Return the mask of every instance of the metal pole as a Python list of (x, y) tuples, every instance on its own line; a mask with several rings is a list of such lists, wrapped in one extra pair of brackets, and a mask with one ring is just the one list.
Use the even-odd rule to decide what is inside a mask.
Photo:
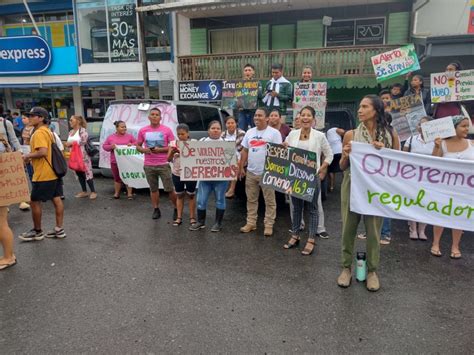
[[(143, 20), (144, 12), (138, 12), (138, 25), (139, 29), (138, 33), (139, 37), (140, 53), (140, 57), (142, 64), (142, 68), (144, 87), (144, 95), (145, 99), (149, 99), (150, 97), (149, 77), (147, 56), (146, 49), (145, 39), (144, 18)], [(142, 6), (142, 0), (137, 0), (137, 6), (140, 7)]]
[(28, 13), (33, 25), (35, 28), (37, 32), (38, 36), (41, 36), (41, 32), (40, 32), (38, 27), (31, 12), (27, 2), (27, 0), (23, 0), (24, 5)]

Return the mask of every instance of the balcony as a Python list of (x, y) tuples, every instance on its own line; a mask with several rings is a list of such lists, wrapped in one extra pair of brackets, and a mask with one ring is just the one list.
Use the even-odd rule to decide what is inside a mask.
[(299, 79), (304, 65), (311, 65), (313, 69), (313, 76), (317, 78), (356, 77), (374, 77), (373, 69), (370, 58), (377, 54), (400, 47), (399, 45), (386, 45), (380, 46), (337, 47), (312, 49), (297, 49), (243, 53), (178, 56), (179, 67), (178, 72), (179, 80), (186, 81), (194, 80), (231, 79), (242, 79), (242, 70), (245, 64), (250, 63), (256, 67), (256, 80), (266, 80), (271, 77), (271, 63), (282, 63), (284, 67), (284, 76), (288, 79)]

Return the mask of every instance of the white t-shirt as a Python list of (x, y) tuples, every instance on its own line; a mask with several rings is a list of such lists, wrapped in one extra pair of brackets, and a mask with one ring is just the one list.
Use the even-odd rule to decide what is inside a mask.
[(327, 139), (330, 145), (333, 152), (333, 154), (342, 154), (342, 138), (337, 132), (337, 128), (330, 128), (326, 133)]
[(420, 134), (417, 135), (410, 138), (409, 138), (405, 144), (406, 144), (412, 147), (411, 148), (410, 152), (425, 155), (432, 155), (432, 154), (434, 147), (434, 142), (425, 143), (422, 139)]
[(228, 130), (226, 133), (224, 140), (227, 141), (235, 142), (237, 138), (237, 129), (232, 135), (228, 133)]
[(279, 131), (269, 126), (268, 126), (263, 130), (257, 130), (257, 127), (252, 128), (246, 132), (241, 145), (248, 150), (248, 163), (247, 170), (255, 175), (259, 175), (263, 174), (266, 154), (266, 144), (269, 143), (282, 144), (282, 139)]

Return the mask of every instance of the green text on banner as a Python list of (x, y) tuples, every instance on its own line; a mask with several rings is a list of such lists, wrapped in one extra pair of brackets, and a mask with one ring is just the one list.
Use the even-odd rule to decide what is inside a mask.
[(399, 76), (414, 71), (419, 70), (420, 66), (413, 43), (408, 45), (370, 57), (374, 69), (377, 81), (379, 82)]

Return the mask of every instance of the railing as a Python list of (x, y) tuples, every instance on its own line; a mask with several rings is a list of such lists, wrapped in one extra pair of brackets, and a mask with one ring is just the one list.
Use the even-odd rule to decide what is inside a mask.
[(240, 53), (182, 56), (178, 57), (179, 63), (179, 79), (184, 81), (191, 80), (230, 79), (241, 79), (244, 65), (250, 63), (256, 67), (256, 79), (263, 80), (271, 77), (271, 63), (282, 63), (284, 67), (284, 76), (289, 79), (297, 79), (301, 77), (302, 68), (306, 65), (312, 65), (314, 78), (329, 77), (373, 76), (374, 74), (370, 58), (375, 55), (399, 47), (396, 45), (387, 45), (383, 46), (343, 47), (308, 49), (297, 49), (274, 51), (250, 52)]

